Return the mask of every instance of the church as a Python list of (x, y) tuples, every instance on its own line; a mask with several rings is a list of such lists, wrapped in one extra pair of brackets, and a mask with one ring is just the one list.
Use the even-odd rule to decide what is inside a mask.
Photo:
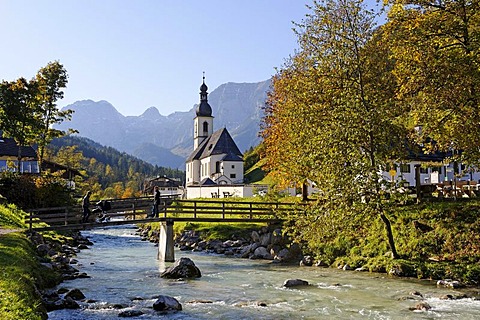
[(193, 141), (194, 150), (186, 160), (186, 184), (187, 198), (194, 198), (201, 197), (214, 198), (234, 196), (243, 196), (243, 188), (244, 172), (243, 155), (237, 146), (227, 129), (223, 128), (213, 132), (213, 122), (212, 109), (208, 102), (208, 89), (203, 76), (203, 82), (200, 88), (200, 102), (195, 111)]

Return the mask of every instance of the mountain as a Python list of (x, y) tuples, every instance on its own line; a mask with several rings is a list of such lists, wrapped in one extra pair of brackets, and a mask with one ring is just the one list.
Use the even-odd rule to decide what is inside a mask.
[[(62, 130), (70, 128), (78, 130), (80, 136), (88, 138), (103, 145), (109, 146), (137, 157), (154, 165), (183, 169), (185, 159), (193, 149), (193, 119), (195, 115), (196, 104), (187, 112), (175, 112), (167, 116), (161, 115), (156, 107), (151, 107), (139, 116), (124, 116), (120, 113), (107, 101), (101, 101), (83, 100), (66, 106), (61, 110), (70, 109), (75, 111), (70, 122), (64, 122), (55, 128)], [(263, 115), (263, 108), (266, 98), (266, 94), (270, 87), (270, 80), (257, 83), (229, 83), (223, 84), (211, 92), (207, 97), (213, 111), (214, 121), (214, 131), (225, 126), (236, 142), (240, 150), (244, 151), (260, 142), (258, 135), (260, 122)]]

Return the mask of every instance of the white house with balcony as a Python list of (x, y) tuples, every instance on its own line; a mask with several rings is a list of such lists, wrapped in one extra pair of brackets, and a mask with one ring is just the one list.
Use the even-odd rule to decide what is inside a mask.
[(196, 116), (194, 119), (194, 136), (193, 134), (194, 149), (186, 161), (186, 184), (187, 198), (196, 198), (200, 197), (215, 198), (234, 196), (251, 196), (252, 192), (247, 190), (243, 184), (244, 176), (244, 171), (243, 156), (227, 129), (223, 128), (213, 132), (213, 122), (212, 109), (208, 103), (207, 94), (208, 88), (205, 83), (204, 78), (200, 90), (200, 103), (196, 109)]
[(456, 166), (454, 162), (449, 161), (449, 155), (442, 153), (436, 153), (432, 154), (421, 154), (411, 155), (405, 162), (395, 163), (383, 171), (382, 174), (385, 180), (399, 183), (400, 181), (406, 187), (416, 187), (416, 168), (418, 168), (418, 178), (421, 186), (431, 185), (438, 190), (451, 190), (456, 187), (459, 190), (480, 190), (480, 172), (475, 168), (469, 168), (463, 164), (459, 163)]

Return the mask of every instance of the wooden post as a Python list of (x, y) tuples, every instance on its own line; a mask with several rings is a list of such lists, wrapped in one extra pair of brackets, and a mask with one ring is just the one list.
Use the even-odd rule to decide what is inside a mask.
[(167, 216), (167, 202), (166, 199), (163, 203), (164, 207), (164, 218), (168, 217)]
[(222, 202), (222, 219), (225, 219), (225, 202)]
[(65, 212), (65, 220), (64, 224), (65, 226), (68, 225), (68, 216), (69, 210), (68, 212), (68, 207), (66, 207)]
[(252, 216), (253, 212), (253, 210), (252, 206), (253, 208), (253, 203), (251, 203), (249, 204), (250, 210), (250, 219), (252, 219), (253, 215)]
[(29, 217), (29, 227), (30, 231), (32, 231), (33, 219), (33, 213), (31, 210)]
[(198, 202), (194, 201), (194, 217), (196, 220), (197, 216), (197, 203)]

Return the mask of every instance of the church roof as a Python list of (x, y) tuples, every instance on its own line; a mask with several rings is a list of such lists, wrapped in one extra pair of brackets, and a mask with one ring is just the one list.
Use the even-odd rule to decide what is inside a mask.
[(213, 155), (226, 154), (223, 160), (226, 161), (242, 161), (242, 154), (235, 143), (233, 139), (226, 128), (219, 129), (201, 143), (196, 150), (193, 151), (191, 155), (187, 158), (186, 162), (203, 159), (209, 157)]
[(204, 186), (211, 185), (217, 185), (217, 183), (216, 183), (212, 180), (210, 178), (207, 178), (203, 179), (200, 183), (200, 185)]

